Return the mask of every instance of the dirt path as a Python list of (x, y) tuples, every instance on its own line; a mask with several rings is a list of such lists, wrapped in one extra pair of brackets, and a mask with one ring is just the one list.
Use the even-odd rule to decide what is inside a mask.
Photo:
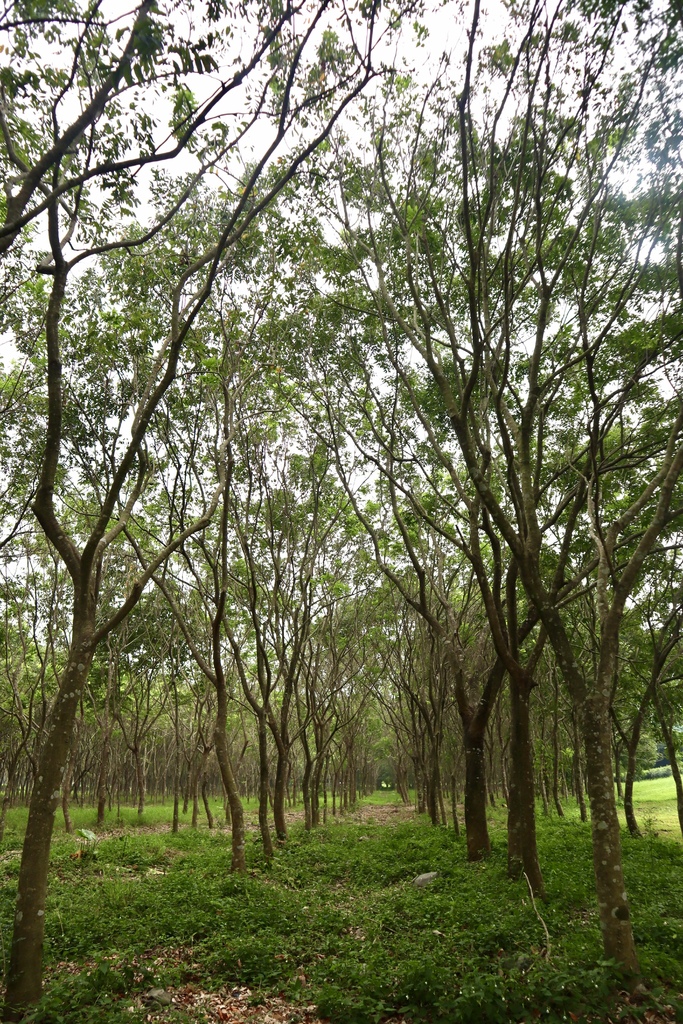
[[(328, 825), (355, 823), (363, 823), (381, 825), (389, 825), (415, 818), (415, 810), (412, 805), (394, 804), (377, 805), (367, 804), (358, 806), (355, 810), (340, 814), (334, 817), (330, 814), (327, 821)], [(171, 822), (161, 824), (125, 826), (113, 828), (104, 828), (96, 832), (99, 839), (117, 838), (125, 834), (160, 834), (171, 833)], [(258, 831), (258, 811), (245, 812), (245, 826), (248, 832)], [(285, 812), (287, 826), (304, 822), (304, 810), (290, 811)], [(223, 832), (229, 835), (231, 828), (223, 823), (218, 823), (213, 831), (219, 833)], [(202, 823), (201, 829), (206, 831), (206, 825)]]

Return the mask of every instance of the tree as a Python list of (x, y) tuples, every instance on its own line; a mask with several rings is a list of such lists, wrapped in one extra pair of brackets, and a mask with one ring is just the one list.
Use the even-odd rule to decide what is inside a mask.
[[(402, 387), (406, 403), (467, 507), (474, 504), (490, 546), (502, 549), (530, 612), (542, 626), (581, 719), (592, 820), (595, 877), (605, 953), (635, 973), (638, 967), (622, 871), (618, 821), (612, 784), (610, 704), (620, 628), (626, 604), (660, 535), (680, 516), (679, 478), (683, 467), (683, 413), (670, 368), (680, 355), (679, 303), (680, 253), (679, 166), (665, 146), (653, 160), (646, 123), (671, 120), (677, 95), (664, 82), (678, 51), (667, 13), (645, 15), (619, 3), (584, 20), (574, 11), (529, 4), (501, 25), (495, 44), (482, 45), (480, 4), (474, 3), (463, 70), (444, 71), (425, 97), (411, 105), (409, 82), (397, 75), (391, 99), (373, 124), (365, 167), (343, 146), (335, 154), (340, 190), (327, 204), (339, 210), (348, 268), (354, 268), (364, 321), (374, 319), (381, 350), (370, 372)], [(594, 581), (598, 613), (598, 654), (593, 675), (584, 669), (572, 637), (565, 597), (589, 577)], [(508, 631), (492, 629), (496, 650), (516, 686), (529, 688), (529, 679), (515, 654), (512, 607), (492, 610)], [(624, 18), (637, 20), (639, 33), (630, 36), (630, 73), (620, 74), (615, 39)], [(629, 165), (643, 167), (643, 176), (630, 192), (624, 185)], [(485, 602), (496, 601), (495, 586), (482, 579)]]
[(670, 551), (660, 552), (652, 559), (637, 602), (628, 612), (620, 643), (618, 665), (620, 700), (614, 702), (611, 711), (613, 721), (626, 753), (626, 774), (623, 797), (627, 827), (633, 836), (641, 836), (633, 804), (633, 787), (636, 776), (638, 750), (647, 720), (647, 716), (658, 692), (677, 679), (679, 670), (677, 663), (680, 657), (680, 632), (683, 619), (683, 592), (680, 588), (679, 544), (674, 543)]
[[(46, 230), (48, 252), (39, 254), (38, 273), (51, 281), (50, 289), (28, 283), (14, 294), (15, 310), (27, 303), (36, 312), (34, 336), (23, 340), (43, 392), (45, 426), (33, 511), (69, 573), (73, 590), (71, 643), (33, 791), (23, 852), (4, 1015), (14, 1019), (40, 997), (44, 914), (53, 813), (69, 750), (74, 719), (97, 645), (125, 618), (166, 558), (212, 517), (226, 479), (223, 468), (213, 492), (197, 500), (197, 519), (162, 539), (146, 569), (133, 580), (121, 580), (115, 611), (99, 619), (101, 577), (106, 550), (122, 544), (133, 512), (156, 472), (145, 455), (145, 441), (151, 420), (176, 377), (187, 340), (208, 301), (215, 280), (237, 242), (325, 136), (342, 111), (372, 76), (375, 7), (358, 17), (369, 30), (365, 52), (340, 42), (327, 26), (328, 2), (254, 11), (242, 24), (252, 32), (253, 47), (243, 46), (237, 65), (231, 63), (233, 23), (222, 5), (210, 5), (192, 40), (175, 40), (173, 20), (156, 13), (151, 0), (136, 7), (126, 26), (104, 20), (99, 8), (74, 8), (36, 19), (14, 6), (1, 26), (9, 35), (10, 63), (3, 73), (5, 102), (1, 124), (3, 169), (18, 172), (8, 183), (2, 246), (9, 259), (20, 237), (29, 245), (29, 228), (39, 220)], [(142, 267), (173, 251), (178, 227), (208, 170), (230, 161), (246, 130), (264, 115), (273, 128), (255, 162), (220, 196), (221, 216), (197, 241), (199, 249), (168, 257), (160, 281), (152, 281)], [(143, 178), (134, 172), (167, 161), (180, 153), (192, 154), (195, 169), (177, 183), (151, 177), (152, 205), (138, 223), (133, 215)], [(187, 73), (218, 70), (220, 60), (230, 68), (214, 95), (197, 103), (186, 84)], [(246, 121), (227, 122), (218, 101), (251, 85), (253, 92)], [(142, 95), (161, 95), (170, 82), (173, 87), (170, 132), (156, 123)], [(265, 184), (264, 173), (284, 139), (292, 136), (292, 148)], [(75, 516), (70, 523), (64, 509), (64, 496), (76, 490)], [(143, 321), (133, 313), (142, 301), (156, 315)], [(88, 361), (83, 342), (96, 343), (97, 357)], [(51, 38), (54, 64), (40, 55)], [(132, 312), (121, 331), (120, 310)], [(174, 140), (164, 148), (158, 137)]]

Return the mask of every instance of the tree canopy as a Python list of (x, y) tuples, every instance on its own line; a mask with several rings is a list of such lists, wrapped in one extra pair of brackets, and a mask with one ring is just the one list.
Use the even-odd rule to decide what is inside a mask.
[(271, 859), (288, 837), (286, 808), (301, 791), (307, 830), (327, 815), (383, 779), (438, 824), (458, 829), (462, 793), (468, 859), (480, 860), (491, 850), (486, 804), (501, 798), (508, 808), (508, 874), (526, 878), (533, 899), (547, 895), (536, 839), (536, 799), (562, 816), (570, 793), (591, 823), (595, 887), (604, 956), (638, 979), (640, 968), (622, 862), (619, 799), (631, 834), (638, 835), (633, 780), (657, 758), (671, 767), (683, 831), (683, 787), (677, 761), (681, 716), (681, 618), (683, 243), (680, 17), (663, 4), (524, 1), (487, 14), (477, 1), (448, 11), (451, 51), (438, 52), (442, 11), (318, 0), (289, 3), (142, 2), (123, 14), (98, 3), (12, 3), (0, 19), (5, 65), (0, 72), (2, 332), (0, 487), (3, 601), (0, 757), (3, 811), (20, 798), (29, 804), (7, 981), (5, 1020), (19, 1019), (42, 993), (42, 950), (54, 814), (79, 792), (95, 802), (100, 826), (115, 788), (144, 810), (148, 793), (173, 793), (176, 831), (182, 794), (214, 824), (210, 793), (223, 793), (231, 831), (233, 872), (246, 871), (244, 799), (255, 795), (264, 854)]

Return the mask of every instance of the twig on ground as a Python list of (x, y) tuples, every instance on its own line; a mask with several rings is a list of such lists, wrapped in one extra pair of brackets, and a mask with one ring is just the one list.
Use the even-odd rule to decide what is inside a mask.
[(527, 883), (532, 904), (535, 913), (542, 925), (545, 933), (546, 943), (546, 959), (550, 960), (551, 954), (551, 942), (549, 932), (546, 924), (537, 907), (529, 878), (526, 872), (523, 873)]

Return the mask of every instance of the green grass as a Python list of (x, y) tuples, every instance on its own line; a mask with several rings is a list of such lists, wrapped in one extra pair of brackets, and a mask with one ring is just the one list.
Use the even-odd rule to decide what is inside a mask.
[[(677, 810), (675, 787), (673, 777), (640, 781), (634, 783), (634, 811), (641, 831), (655, 830), (660, 834), (681, 840), (681, 834)], [(625, 825), (624, 811), (620, 810), (620, 818)]]
[[(549, 900), (539, 908), (551, 936), (551, 956), (546, 955), (544, 931), (523, 884), (507, 880), (502, 808), (492, 814), (493, 851), (486, 863), (467, 864), (464, 840), (420, 820), (392, 825), (337, 821), (310, 833), (294, 825), (289, 842), (266, 865), (257, 835), (248, 838), (248, 876), (231, 876), (229, 834), (185, 828), (177, 835), (128, 829), (120, 836), (102, 839), (93, 860), (72, 860), (76, 839), (56, 833), (46, 923), (46, 963), (54, 976), (37, 1019), (50, 1024), (120, 1024), (144, 1020), (149, 1010), (130, 1010), (132, 996), (154, 983), (173, 985), (192, 980), (211, 990), (238, 982), (257, 992), (285, 992), (291, 1000), (313, 1002), (336, 1024), (370, 1024), (399, 1009), (408, 1019), (487, 1024), (530, 1019), (561, 1021), (605, 1008), (614, 980), (610, 966), (603, 964), (592, 883), (590, 828), (571, 817), (564, 821), (539, 817), (539, 844)], [(625, 866), (643, 972), (655, 983), (680, 992), (683, 988), (683, 844), (648, 833), (641, 841), (624, 836)], [(19, 858), (5, 852), (0, 861), (0, 925), (6, 946), (10, 930)], [(436, 869), (440, 876), (431, 887), (418, 891), (410, 883), (415, 874)], [(56, 966), (64, 962), (89, 965), (77, 978), (61, 973)], [(666, 804), (665, 780), (655, 780), (655, 798)], [(133, 959), (149, 971), (143, 977), (129, 966)], [(181, 960), (163, 952), (182, 948)], [(14, 848), (9, 836), (2, 849)]]
[(673, 777), (669, 777), (639, 781), (634, 783), (634, 801), (644, 803), (667, 803), (671, 802), (675, 805), (676, 797), (675, 786)]
[[(677, 812), (675, 785), (672, 777), (639, 781), (634, 782), (634, 811), (642, 833), (654, 833), (683, 843)], [(578, 820), (579, 816), (578, 806), (572, 797), (563, 807), (568, 818)], [(622, 827), (626, 826), (623, 801), (617, 800), (617, 808)], [(501, 821), (501, 816), (494, 810), (491, 814)], [(539, 817), (543, 816), (539, 803), (538, 810)]]
[[(105, 815), (104, 831), (124, 828), (129, 829), (171, 826), (173, 807), (171, 800), (164, 803), (148, 803), (142, 816), (138, 815), (136, 807), (122, 805), (119, 813), (115, 807)], [(21, 840), (25, 831), (28, 813), (27, 807), (18, 807), (7, 810), (6, 833)], [(73, 803), (70, 807), (70, 815), (75, 829), (85, 828), (96, 829), (96, 808), (89, 806), (81, 807)], [(212, 799), (210, 805), (218, 825), (224, 824), (224, 810), (220, 800)], [(243, 802), (247, 818), (256, 820), (258, 807), (257, 801), (253, 799)], [(65, 834), (63, 814), (60, 807), (56, 813), (54, 835)], [(189, 826), (192, 812), (190, 808), (186, 814), (180, 814), (180, 828)], [(206, 827), (206, 818), (202, 804), (200, 805), (199, 827)]]
[[(138, 815), (136, 806), (122, 806), (106, 812), (102, 832), (125, 829), (171, 828), (173, 810), (172, 801), (162, 803), (148, 803), (142, 816)], [(7, 813), (4, 848), (20, 846), (26, 828), (28, 807), (9, 808)], [(73, 803), (69, 808), (74, 830), (85, 828), (96, 831), (96, 809), (91, 806), (79, 806)], [(377, 805), (400, 804), (401, 800), (397, 793), (390, 791), (378, 791), (362, 799), (361, 804)], [(256, 797), (243, 802), (247, 822), (256, 825), (258, 817), (258, 802)], [(219, 799), (210, 799), (210, 804), (216, 823), (220, 828), (225, 822), (223, 805)], [(55, 838), (66, 834), (61, 806), (57, 811), (54, 830)], [(186, 814), (180, 814), (180, 829), (191, 826), (191, 806)], [(199, 829), (207, 829), (203, 805), (200, 805)], [(291, 809), (303, 815), (303, 805), (299, 804)], [(331, 798), (328, 807), (328, 815), (332, 820)], [(338, 819), (344, 818), (340, 811)]]
[[(675, 786), (672, 778), (639, 781), (634, 784), (634, 803), (636, 815), (643, 830), (655, 830), (674, 839), (681, 839), (676, 807)], [(170, 826), (172, 819), (172, 803), (149, 803), (142, 817), (138, 816), (136, 807), (121, 806), (119, 816), (115, 807), (106, 814), (104, 831), (123, 827), (129, 829)], [(8, 810), (7, 819), (7, 835), (16, 844), (21, 842), (26, 825), (27, 808), (21, 807)], [(95, 829), (96, 813), (95, 808), (72, 805), (70, 811), (75, 828)], [(375, 792), (361, 801), (363, 805), (388, 805), (401, 803), (398, 792), (388, 790)], [(255, 824), (257, 817), (257, 800), (245, 801), (246, 818)], [(223, 806), (219, 800), (213, 799), (210, 803), (214, 816), (220, 825), (224, 820)], [(503, 824), (506, 811), (500, 806), (489, 811), (492, 821)], [(55, 825), (55, 835), (64, 834), (63, 816), (58, 809)], [(565, 808), (569, 817), (577, 817), (579, 812), (573, 800)], [(180, 816), (181, 828), (189, 826), (191, 819), (191, 810)], [(200, 806), (200, 828), (206, 828), (206, 818)], [(621, 820), (625, 824), (623, 808), (619, 808)], [(331, 799), (327, 812), (331, 819)], [(294, 810), (302, 811), (299, 804)]]
[[(401, 797), (396, 790), (377, 790), (368, 796), (362, 798), (361, 803), (364, 805), (371, 805), (382, 806), (400, 804), (402, 803)], [(414, 793), (412, 790), (410, 796), (414, 798)]]

